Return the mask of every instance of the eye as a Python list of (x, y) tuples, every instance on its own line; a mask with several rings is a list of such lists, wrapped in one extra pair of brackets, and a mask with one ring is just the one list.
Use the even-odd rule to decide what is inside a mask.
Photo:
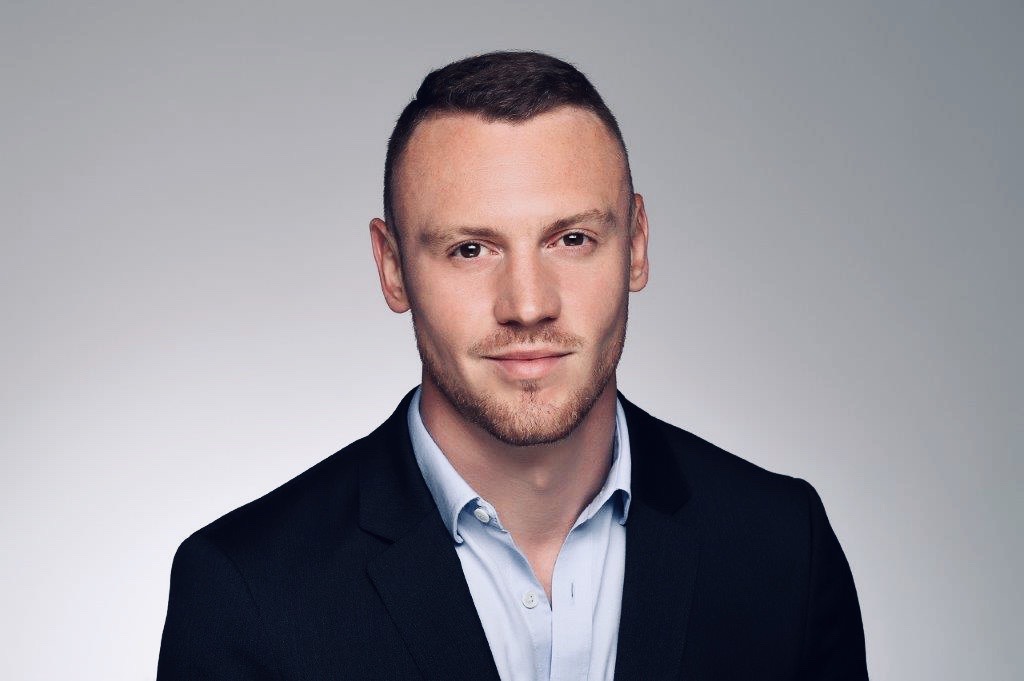
[(482, 250), (481, 244), (473, 242), (467, 242), (457, 247), (453, 255), (457, 255), (462, 258), (473, 258), (477, 257), (481, 254)]
[(577, 247), (585, 245), (590, 238), (585, 234), (578, 232), (572, 232), (562, 236), (561, 239), (562, 243), (566, 246)]

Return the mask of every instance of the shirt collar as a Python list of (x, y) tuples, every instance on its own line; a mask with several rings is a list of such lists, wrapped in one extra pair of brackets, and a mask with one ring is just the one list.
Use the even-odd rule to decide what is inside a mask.
[(443, 522), (457, 543), (462, 543), (462, 538), (458, 532), (458, 516), (467, 504), (481, 498), (458, 473), (437, 445), (423, 423), (419, 409), (420, 403), (421, 389), (417, 388), (410, 403), (407, 417), (412, 446), (416, 461), (431, 494), (441, 514)]
[(624, 525), (628, 516), (631, 498), (630, 482), (631, 478), (631, 452), (625, 415), (622, 405), (617, 398), (616, 403), (616, 424), (613, 449), (613, 459), (608, 475), (601, 490), (594, 499), (582, 513), (578, 522), (582, 522), (593, 516), (611, 497), (618, 496), (621, 500), (614, 510), (615, 516), (619, 523)]
[[(470, 503), (483, 500), (454, 468), (428, 432), (420, 414), (420, 401), (421, 389), (417, 388), (409, 405), (407, 420), (415, 459), (446, 527), (458, 544), (463, 541), (458, 531), (458, 520), (463, 509)], [(576, 525), (588, 520), (612, 497), (618, 495), (622, 502), (615, 507), (616, 520), (621, 524), (625, 524), (630, 504), (631, 455), (625, 415), (621, 403), (616, 399), (616, 425), (613, 443), (613, 460), (607, 477), (600, 491), (580, 515)]]

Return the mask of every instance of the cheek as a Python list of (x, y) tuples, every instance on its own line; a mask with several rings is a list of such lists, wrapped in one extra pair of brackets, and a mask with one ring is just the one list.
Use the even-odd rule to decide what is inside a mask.
[(581, 267), (568, 269), (562, 279), (563, 301), (563, 313), (573, 316), (580, 325), (579, 331), (598, 341), (616, 337), (621, 318), (625, 315), (628, 298), (628, 270), (621, 257), (610, 258), (599, 267)]
[(408, 289), (414, 316), (423, 340), (441, 352), (457, 353), (478, 341), (483, 334), (480, 327), (485, 326), (490, 308), (483, 289), (479, 286), (435, 275), (427, 270), (421, 269), (410, 273)]
[(475, 276), (470, 272), (460, 272), (445, 263), (428, 257), (409, 260), (403, 273), (407, 282), (410, 296), (421, 308), (435, 310), (442, 308), (454, 308), (473, 305), (482, 297), (482, 281), (479, 273)]
[(613, 291), (607, 291), (605, 296), (598, 300), (586, 310), (588, 330), (589, 334), (598, 346), (607, 346), (618, 341), (623, 323), (625, 322), (627, 297), (621, 290), (617, 289)]

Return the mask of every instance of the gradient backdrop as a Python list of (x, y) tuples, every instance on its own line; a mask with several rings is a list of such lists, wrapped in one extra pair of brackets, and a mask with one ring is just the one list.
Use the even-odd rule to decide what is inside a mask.
[(537, 48), (571, 60), (592, 78), (621, 122), (651, 221), (652, 282), (633, 302), (620, 388), (639, 405), (766, 468), (806, 478), (818, 488), (852, 566), (864, 611), (870, 669), (875, 679), (1019, 679), (1024, 671), (1022, 612), (1022, 275), (1024, 167), (1024, 6), (1019, 2), (552, 3), (228, 2), (8, 2), (0, 9), (0, 225), (0, 370), (0, 584), (0, 677), (7, 679), (145, 679), (154, 676), (173, 551), (190, 532), (293, 476), (376, 426), (419, 379), (410, 319), (389, 313), (379, 292), (366, 226), (379, 213), (385, 143), (393, 122), (427, 70), (469, 54), (501, 48)]

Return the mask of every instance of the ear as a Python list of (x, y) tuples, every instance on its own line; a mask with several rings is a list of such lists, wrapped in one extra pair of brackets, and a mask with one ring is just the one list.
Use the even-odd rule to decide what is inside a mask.
[(374, 218), (369, 225), (372, 248), (378, 271), (382, 292), (390, 309), (397, 313), (402, 313), (410, 309), (408, 298), (404, 282), (399, 249), (396, 238), (387, 224), (379, 218)]
[(630, 250), (629, 291), (638, 292), (646, 286), (649, 277), (648, 244), (648, 224), (643, 197), (639, 194), (634, 194), (634, 214), (630, 234)]

